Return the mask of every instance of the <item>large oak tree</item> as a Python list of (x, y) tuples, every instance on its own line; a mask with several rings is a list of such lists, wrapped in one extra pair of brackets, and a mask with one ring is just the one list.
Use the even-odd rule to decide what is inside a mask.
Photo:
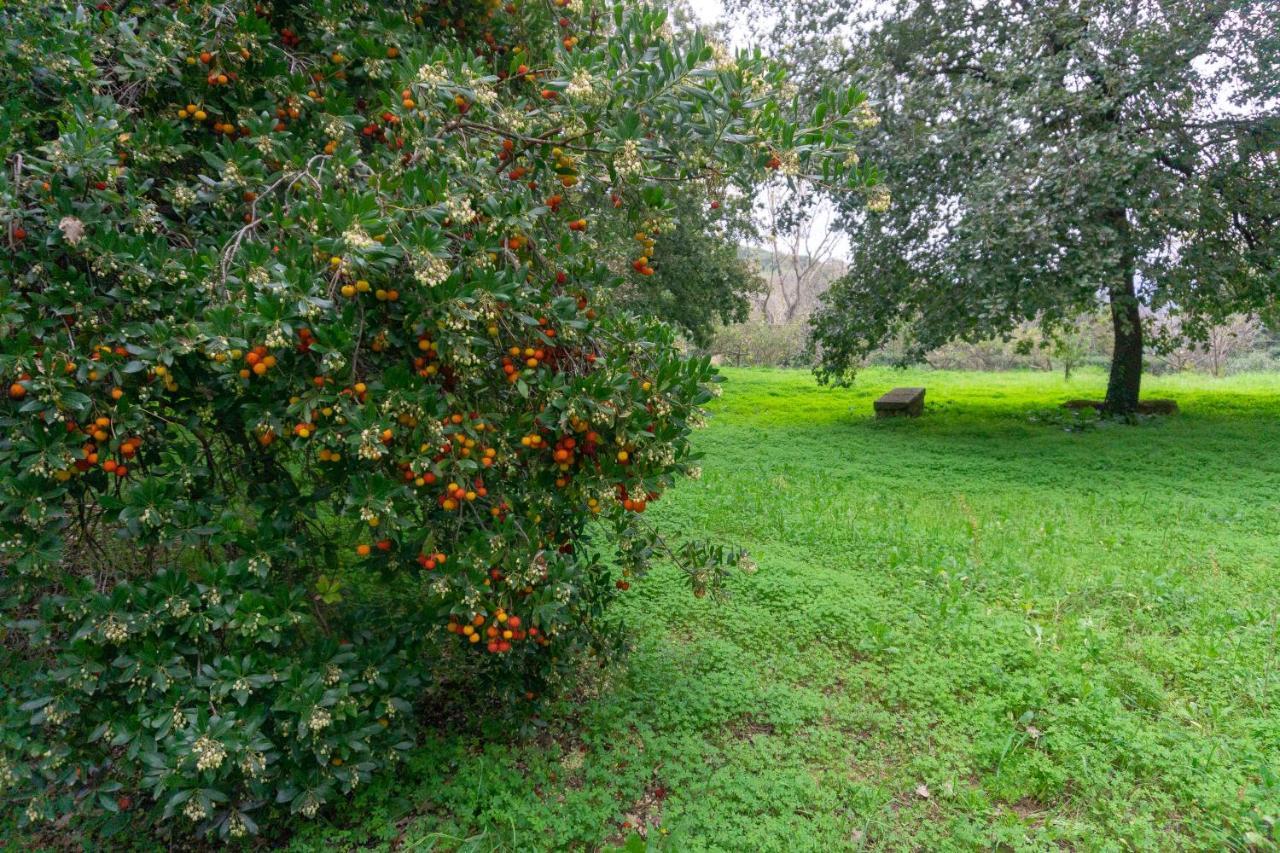
[(883, 167), (894, 201), (880, 214), (850, 204), (851, 272), (828, 292), (814, 326), (825, 378), (844, 377), (885, 340), (905, 330), (913, 357), (950, 340), (1005, 335), (1020, 321), (1039, 320), (1052, 328), (1101, 302), (1109, 303), (1116, 341), (1105, 408), (1123, 414), (1137, 405), (1144, 351), (1143, 317), (1172, 314), (1192, 339), (1229, 314), (1273, 307), (1280, 292), (1280, 99), (1280, 19), (1273, 3), (1247, 0), (900, 0), (870, 4), (734, 0), (732, 7), (761, 10), (776, 43), (814, 77), (849, 76), (862, 80), (882, 118), (869, 151)]

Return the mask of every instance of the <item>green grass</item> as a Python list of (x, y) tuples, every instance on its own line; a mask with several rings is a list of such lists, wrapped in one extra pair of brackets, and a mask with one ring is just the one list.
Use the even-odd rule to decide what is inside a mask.
[[(638, 647), (613, 678), (559, 711), (545, 735), (531, 742), (442, 735), (420, 748), (401, 780), (358, 797), (341, 824), (321, 826), (294, 841), (297, 848), (400, 842), (408, 849), (595, 849), (622, 844), (639, 824), (655, 847), (672, 850), (1009, 849), (1197, 849), (1244, 846), (1280, 808), (1280, 784), (1265, 782), (1280, 766), (1280, 377), (1150, 379), (1146, 394), (1177, 398), (1183, 414), (1143, 424), (1072, 431), (1027, 417), (1069, 398), (1101, 394), (1104, 378), (1090, 373), (1067, 385), (1056, 375), (867, 372), (851, 390), (823, 389), (801, 372), (731, 370), (712, 425), (698, 437), (706, 474), (658, 502), (655, 514), (666, 527), (749, 547), (759, 571), (734, 578), (729, 601), (694, 600), (669, 569), (634, 586), (624, 614)], [(922, 420), (871, 419), (871, 400), (889, 386), (926, 384), (930, 409)]]

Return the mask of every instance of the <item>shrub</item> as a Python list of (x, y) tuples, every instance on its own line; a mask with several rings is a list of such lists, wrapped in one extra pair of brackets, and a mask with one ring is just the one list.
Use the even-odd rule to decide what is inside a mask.
[(0, 731), (0, 782), (21, 823), (92, 816), (110, 829), (140, 812), (176, 833), (245, 834), (282, 811), (308, 816), (390, 764), (413, 743), (414, 703), (454, 700), (470, 714), (529, 702), (563, 681), (584, 653), (609, 654), (617, 645), (598, 617), (656, 554), (676, 557), (697, 593), (716, 584), (738, 553), (693, 542), (669, 546), (642, 520), (645, 508), (694, 466), (689, 440), (715, 379), (707, 360), (682, 360), (665, 325), (620, 311), (613, 294), (635, 248), (593, 234), (645, 233), (646, 265), (660, 265), (666, 183), (722, 189), (778, 170), (841, 188), (866, 181), (847, 145), (861, 97), (832, 92), (809, 120), (790, 120), (776, 98), (784, 77), (757, 56), (729, 57), (694, 35), (674, 44), (659, 10), (594, 2), (229, 3), (12, 4), (4, 10), (4, 172), (0, 187), (5, 244), (0, 291), (0, 595), (7, 621)]
[(812, 353), (808, 345), (808, 326), (800, 323), (784, 324), (770, 324), (759, 318), (754, 318), (742, 323), (718, 327), (708, 349), (725, 363), (740, 366), (804, 367), (812, 364)]

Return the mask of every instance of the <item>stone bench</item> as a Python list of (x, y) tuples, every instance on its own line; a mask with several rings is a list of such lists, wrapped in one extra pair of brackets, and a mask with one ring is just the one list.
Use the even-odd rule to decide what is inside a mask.
[(923, 412), (925, 393), (926, 388), (918, 387), (905, 387), (892, 389), (874, 402), (874, 407), (877, 417), (887, 417), (900, 416), (919, 417)]

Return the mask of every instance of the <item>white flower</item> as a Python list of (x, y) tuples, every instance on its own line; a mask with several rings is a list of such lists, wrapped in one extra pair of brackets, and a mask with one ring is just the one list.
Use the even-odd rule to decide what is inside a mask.
[(207, 811), (201, 802), (194, 798), (188, 800), (183, 809), (184, 815), (193, 822), (197, 822), (203, 819), (207, 816)]
[(619, 176), (625, 178), (639, 174), (643, 169), (643, 163), (640, 156), (638, 144), (633, 140), (627, 140), (615, 154), (614, 159), (614, 167)]
[(589, 71), (585, 69), (576, 69), (565, 91), (566, 97), (587, 102), (597, 102), (604, 99), (607, 93), (605, 87), (601, 86)]
[(261, 779), (265, 773), (266, 759), (262, 752), (249, 752), (240, 760), (240, 768), (243, 774), (252, 779)]
[(348, 130), (348, 125), (343, 119), (337, 116), (330, 115), (326, 115), (321, 119), (325, 133), (330, 139), (337, 140), (345, 136)]
[(308, 793), (305, 798), (302, 805), (299, 807), (299, 811), (307, 818), (313, 818), (318, 811), (320, 804), (319, 800), (315, 798), (312, 794)]
[(266, 286), (270, 281), (270, 275), (268, 271), (260, 265), (255, 264), (250, 266), (246, 274), (246, 280), (251, 283), (259, 287)]
[(114, 615), (110, 615), (102, 624), (101, 629), (104, 639), (108, 642), (116, 644), (123, 643), (128, 637), (128, 629), (127, 625), (116, 619)]
[(373, 248), (379, 246), (378, 242), (371, 237), (358, 225), (353, 225), (344, 232), (343, 236), (343, 240), (346, 245), (353, 249), (360, 250)]
[(192, 751), (197, 757), (197, 771), (216, 769), (221, 766), (226, 756), (226, 749), (222, 744), (202, 734), (193, 744)]
[(346, 364), (346, 359), (342, 354), (336, 351), (330, 351), (323, 356), (321, 360), (321, 366), (322, 372), (331, 374), (339, 372)]
[(415, 279), (426, 287), (434, 287), (445, 281), (451, 273), (451, 267), (444, 259), (429, 255), (419, 259), (414, 268)]
[(288, 345), (289, 338), (280, 325), (276, 325), (267, 335), (264, 343), (269, 348), (280, 348)]
[(382, 458), (385, 454), (385, 449), (381, 441), (378, 431), (374, 428), (370, 428), (361, 433), (361, 443), (357, 453), (360, 458), (371, 461), (375, 461)]
[(444, 203), (446, 215), (450, 219), (459, 224), (467, 224), (475, 220), (475, 213), (472, 207), (470, 198), (465, 196), (458, 197), (449, 196)]
[(313, 733), (317, 733), (328, 727), (332, 722), (332, 716), (325, 708), (316, 707), (312, 710), (307, 723), (308, 727)]
[(880, 122), (880, 118), (866, 102), (862, 102), (859, 106), (857, 115), (854, 120), (855, 126), (859, 129), (867, 130), (876, 127)]
[(885, 212), (890, 208), (892, 199), (890, 191), (886, 188), (882, 186), (877, 186), (870, 189), (868, 193), (867, 204), (868, 210), (877, 213), (881, 213)]
[(448, 78), (441, 63), (435, 63), (421, 66), (418, 71), (418, 80), (421, 84), (434, 87), (439, 86), (447, 82)]
[(717, 70), (730, 71), (736, 69), (736, 59), (723, 45), (717, 42), (711, 42), (710, 45), (713, 55), (713, 61), (714, 65)]
[(181, 209), (191, 205), (197, 200), (197, 195), (195, 191), (188, 186), (179, 184), (173, 187), (171, 194), (171, 200), (176, 208)]

